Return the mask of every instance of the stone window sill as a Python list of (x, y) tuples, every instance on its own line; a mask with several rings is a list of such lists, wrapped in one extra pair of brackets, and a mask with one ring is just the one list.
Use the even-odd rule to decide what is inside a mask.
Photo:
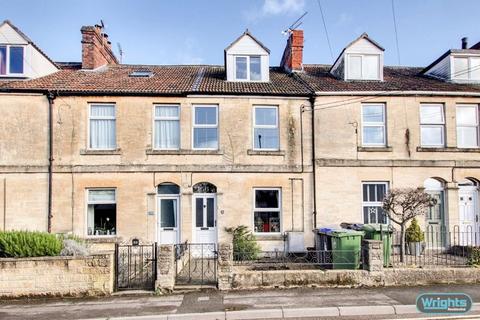
[(360, 152), (392, 152), (393, 150), (393, 148), (388, 146), (386, 147), (357, 147), (357, 151)]
[(118, 237), (114, 235), (109, 235), (111, 236), (104, 235), (106, 236), (87, 236), (85, 239), (86, 242), (91, 243), (113, 243), (117, 242), (119, 238)]
[(112, 150), (100, 150), (88, 149), (84, 149), (80, 150), (80, 155), (121, 155), (121, 149), (119, 148)]
[(248, 155), (267, 156), (285, 156), (285, 151), (283, 150), (258, 150), (248, 149), (247, 152)]
[(147, 155), (223, 155), (223, 151), (217, 150), (191, 150), (187, 149), (171, 150), (163, 150), (147, 149), (146, 152)]
[(279, 233), (270, 234), (264, 233), (254, 233), (255, 237), (256, 237), (257, 241), (283, 241), (285, 236)]
[(419, 152), (456, 152), (475, 153), (480, 153), (480, 148), (467, 148), (447, 147), (417, 147), (416, 151)]

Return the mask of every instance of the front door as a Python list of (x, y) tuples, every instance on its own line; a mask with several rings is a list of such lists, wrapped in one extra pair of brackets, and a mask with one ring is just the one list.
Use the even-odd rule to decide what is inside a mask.
[(161, 244), (177, 244), (179, 241), (179, 198), (176, 196), (158, 196), (158, 241)]
[(460, 236), (459, 237), (461, 245), (478, 245), (480, 244), (478, 232), (478, 192), (476, 187), (468, 186), (460, 186), (459, 193)]
[(436, 205), (428, 209), (426, 216), (426, 229), (425, 235), (427, 246), (427, 248), (433, 248), (431, 249), (441, 248), (445, 247), (446, 237), (447, 234), (445, 224), (445, 216), (444, 195), (443, 191), (433, 191), (428, 193), (437, 200)]
[(216, 216), (216, 199), (215, 194), (194, 194), (194, 204), (193, 202), (194, 209), (194, 239), (195, 243), (207, 243), (209, 244), (216, 243), (217, 239)]

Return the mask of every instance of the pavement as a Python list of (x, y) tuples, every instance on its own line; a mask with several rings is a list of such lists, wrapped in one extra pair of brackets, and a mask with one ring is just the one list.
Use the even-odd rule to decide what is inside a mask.
[(305, 288), (222, 292), (215, 290), (206, 290), (161, 296), (157, 296), (147, 293), (96, 298), (30, 299), (0, 301), (0, 320), (32, 319), (39, 320), (70, 319), (74, 320), (83, 319), (147, 320), (190, 319), (200, 320), (213, 319), (357, 319), (442, 319), (446, 317), (435, 317), (418, 313), (414, 305), (418, 294), (430, 292), (460, 292), (469, 294), (475, 304), (470, 313), (455, 319), (480, 319), (480, 285), (437, 285), (435, 286), (380, 288)]

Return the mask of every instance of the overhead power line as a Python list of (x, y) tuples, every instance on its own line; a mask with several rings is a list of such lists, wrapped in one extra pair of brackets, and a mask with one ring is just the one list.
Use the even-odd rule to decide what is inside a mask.
[(334, 62), (334, 57), (332, 47), (330, 41), (328, 32), (324, 15), (322, 7), (321, 2), (322, 1), (318, 0), (317, 1), (320, 11), (322, 20), (325, 32), (328, 45), (331, 57), (332, 63)]
[(395, 35), (396, 46), (398, 62), (399, 66), (401, 64), (401, 60), (400, 53), (398, 35), (397, 25), (395, 7), (394, 0), (391, 0), (391, 3), (393, 20)]

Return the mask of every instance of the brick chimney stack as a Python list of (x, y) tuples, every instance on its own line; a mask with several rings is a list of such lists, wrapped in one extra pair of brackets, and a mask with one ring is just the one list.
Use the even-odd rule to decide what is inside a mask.
[(281, 60), (281, 65), (285, 70), (290, 71), (303, 71), (303, 57), (304, 35), (303, 30), (291, 30), (290, 35)]
[(95, 69), (107, 64), (118, 64), (118, 61), (112, 51), (111, 47), (111, 43), (108, 39), (108, 35), (102, 32), (103, 28), (98, 25), (93, 26), (84, 26), (81, 28), (82, 38), (82, 69)]

